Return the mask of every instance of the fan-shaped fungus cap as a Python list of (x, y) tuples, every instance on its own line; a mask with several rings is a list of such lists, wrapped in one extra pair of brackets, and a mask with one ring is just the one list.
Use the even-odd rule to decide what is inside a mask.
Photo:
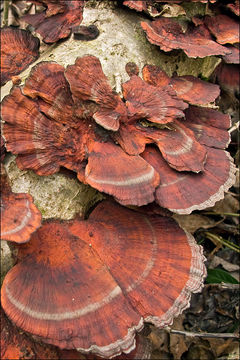
[(145, 118), (150, 121), (154, 123), (161, 124), (165, 124), (171, 122), (176, 118), (184, 116), (183, 110), (187, 108), (187, 106), (184, 102), (177, 98), (176, 94), (171, 87), (166, 87), (163, 89), (159, 89), (155, 87), (144, 82), (139, 76), (133, 75), (130, 80), (123, 84), (123, 95), (126, 100), (126, 104), (128, 111), (129, 116), (137, 118)]
[(1, 85), (2, 85), (12, 78), (11, 77), (18, 74), (26, 68), (32, 63), (39, 57), (39, 39), (35, 37), (28, 31), (16, 28), (10, 27), (6, 27), (1, 29)]
[(160, 184), (156, 191), (156, 202), (161, 206), (169, 209), (170, 211), (181, 214), (189, 214), (194, 210), (201, 210), (207, 207), (211, 207), (219, 200), (223, 199), (225, 190), (226, 191), (235, 183), (235, 167), (229, 153), (219, 149), (207, 147), (207, 158), (204, 171), (198, 174), (190, 173), (181, 173), (169, 167), (155, 148), (149, 146), (142, 155), (144, 159), (148, 162), (159, 172), (161, 179)]
[(37, 14), (31, 15), (26, 15), (22, 17), (22, 21), (23, 20), (30, 24), (34, 27), (36, 32), (40, 34), (43, 38), (43, 41), (47, 43), (52, 43), (64, 38), (68, 37), (71, 33), (71, 27), (80, 24), (82, 20), (83, 16), (83, 11), (84, 1), (78, 0), (79, 1), (71, 0), (62, 0), (61, 2), (54, 0), (49, 1), (43, 0), (37, 2), (39, 2), (47, 6), (47, 10)]
[(39, 228), (41, 224), (41, 214), (33, 202), (32, 196), (28, 194), (22, 193), (12, 193), (10, 187), (7, 182), (5, 176), (2, 176), (1, 183), (1, 240), (12, 241), (18, 243), (24, 243), (29, 241), (31, 234)]
[(233, 19), (226, 15), (220, 14), (219, 15), (215, 15), (214, 17), (207, 16), (204, 21), (207, 26), (212, 34), (216, 37), (217, 42), (220, 44), (227, 44), (227, 43), (231, 44), (238, 43), (239, 41), (239, 22), (234, 19)]
[(44, 341), (66, 349), (75, 348), (86, 353), (92, 352), (98, 355), (109, 358), (122, 352), (128, 353), (135, 348), (135, 332), (143, 327), (143, 319), (160, 327), (166, 326), (189, 305), (191, 293), (201, 291), (205, 274), (204, 258), (201, 250), (190, 235), (185, 233), (172, 219), (161, 217), (148, 217), (112, 203), (104, 202), (95, 209), (87, 221), (55, 222), (45, 223), (32, 237), (31, 242), (18, 248), (20, 261), (5, 277), (2, 290), (2, 306), (11, 320), (24, 330), (41, 337)]
[(114, 196), (117, 201), (124, 205), (128, 205), (128, 204), (141, 206), (153, 201), (154, 199), (154, 192), (159, 183), (159, 176), (151, 165), (150, 165), (139, 156), (130, 156), (124, 152), (121, 148), (111, 143), (99, 143), (95, 142), (90, 150), (88, 161), (85, 172), (85, 181), (89, 184), (100, 191), (103, 191)]
[(168, 52), (174, 49), (181, 49), (185, 52), (188, 57), (192, 57), (194, 58), (198, 57), (202, 58), (207, 56), (216, 55), (225, 55), (230, 53), (226, 48), (218, 44), (212, 40), (210, 35), (207, 30), (200, 26), (195, 29), (189, 29), (184, 33), (180, 25), (174, 20), (170, 18), (160, 18), (149, 23), (145, 22), (141, 22), (141, 25), (144, 31), (146, 32), (148, 40), (153, 44), (160, 46), (161, 50)]
[(207, 103), (214, 102), (220, 94), (220, 87), (217, 85), (209, 83), (210, 82), (203, 81), (193, 76), (190, 75), (186, 76), (181, 76), (171, 79), (171, 84), (173, 88), (176, 92), (178, 97), (183, 100), (191, 104), (200, 105), (206, 105)]
[(98, 105), (93, 115), (94, 120), (100, 125), (108, 130), (117, 131), (119, 127), (119, 122), (121, 117), (126, 117), (126, 111), (125, 106), (118, 94), (114, 94), (106, 76), (103, 72), (99, 59), (94, 56), (87, 55), (78, 59), (75, 61), (75, 65), (69, 65), (65, 72), (65, 76), (69, 84), (75, 103), (82, 101), (92, 101)]

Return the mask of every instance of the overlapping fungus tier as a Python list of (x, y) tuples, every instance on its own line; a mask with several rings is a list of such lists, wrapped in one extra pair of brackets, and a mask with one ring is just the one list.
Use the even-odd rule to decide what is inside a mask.
[(78, 0), (79, 1), (71, 0), (36, 0), (30, 0), (30, 2), (40, 4), (46, 7), (46, 8), (43, 12), (31, 15), (26, 15), (22, 17), (22, 21), (23, 20), (30, 24), (34, 27), (36, 32), (42, 36), (44, 42), (48, 43), (52, 43), (64, 38), (68, 37), (71, 33), (71, 28), (81, 23), (83, 17), (83, 13), (84, 1)]
[(1, 174), (1, 240), (5, 240), (14, 242), (19, 243), (24, 243), (29, 241), (31, 234), (39, 228), (41, 224), (41, 213), (34, 204), (32, 196), (30, 194), (20, 193), (13, 193), (8, 183), (5, 175)]
[[(201, 58), (214, 55), (226, 55), (232, 52), (226, 47), (222, 46), (222, 41), (218, 44), (211, 35), (210, 31), (208, 29), (204, 24), (194, 27), (192, 23), (185, 32), (179, 23), (175, 19), (162, 17), (150, 22), (141, 22), (141, 26), (146, 33), (148, 39), (151, 43), (159, 46), (161, 50), (168, 52), (174, 49), (180, 49), (184, 51), (189, 58)], [(215, 23), (215, 16), (214, 19), (210, 19), (208, 23)], [(214, 32), (215, 28), (212, 32)]]
[(149, 216), (138, 213), (111, 202), (103, 202), (96, 207), (87, 220), (74, 220), (69, 222), (51, 221), (45, 223), (32, 237), (29, 243), (19, 246), (18, 255), (18, 264), (10, 270), (4, 280), (2, 291), (2, 305), (7, 315), (17, 326), (30, 333), (38, 336), (44, 341), (65, 349), (75, 349), (87, 353), (93, 353), (108, 358), (124, 352), (128, 353), (135, 348), (135, 332), (143, 328), (143, 321), (151, 322), (160, 328), (171, 323), (174, 316), (179, 315), (189, 304), (191, 293), (201, 291), (205, 274), (204, 259), (201, 248), (197, 246), (191, 235), (187, 234), (170, 218)]
[[(229, 144), (229, 135), (227, 130), (230, 125), (229, 116), (203, 106), (217, 99), (220, 87), (190, 76), (169, 78), (159, 67), (146, 65), (143, 70), (143, 81), (138, 74), (138, 67), (132, 63), (125, 67), (131, 79), (123, 84), (123, 100), (113, 92), (97, 58), (93, 56), (86, 56), (77, 59), (74, 65), (69, 65), (66, 70), (61, 66), (55, 63), (44, 62), (37, 65), (32, 71), (23, 88), (17, 87), (3, 100), (2, 111), (7, 150), (17, 154), (17, 164), (22, 169), (32, 169), (40, 175), (48, 175), (57, 172), (63, 166), (76, 172), (79, 180), (89, 184), (100, 191), (110, 194), (123, 205), (144, 205), (156, 200), (160, 205), (181, 213), (188, 213), (195, 209), (212, 205), (223, 197), (224, 193), (234, 182), (234, 167), (228, 154), (223, 149)], [(178, 206), (160, 195), (161, 186), (165, 188), (171, 184), (174, 195), (178, 193)], [(155, 145), (156, 160), (159, 156), (165, 164), (161, 169), (152, 160), (146, 157), (144, 151), (151, 144)], [(178, 188), (178, 180), (172, 181), (172, 174), (186, 179), (186, 186)], [(188, 179), (198, 182), (199, 194), (194, 195), (194, 190), (188, 186)], [(218, 162), (222, 164), (220, 169), (214, 169)]]
[(32, 63), (39, 57), (39, 39), (35, 37), (28, 31), (16, 28), (10, 27), (5, 27), (1, 29), (1, 85), (5, 84), (13, 76), (17, 75), (26, 68)]
[[(218, 200), (224, 197), (224, 193), (235, 181), (235, 167), (230, 156), (224, 149), (229, 145), (230, 137), (227, 130), (230, 126), (230, 117), (213, 109), (202, 106), (214, 100), (219, 94), (219, 87), (190, 76), (170, 78), (157, 66), (146, 65), (143, 69), (143, 77), (144, 81), (134, 74), (129, 81), (123, 84), (123, 94), (131, 117), (128, 122), (123, 124), (114, 136), (117, 141), (128, 154), (135, 155), (139, 154), (149, 163), (153, 166), (160, 176), (160, 184), (155, 191), (155, 199), (158, 204), (176, 213), (187, 214), (197, 209), (202, 209), (212, 205)], [(176, 119), (167, 123), (158, 124), (156, 118), (152, 124), (152, 114), (149, 110), (153, 103), (156, 110), (156, 100), (152, 98), (153, 88), (164, 94), (169, 87), (175, 90), (177, 97), (191, 104), (184, 112), (185, 118), (180, 120)], [(165, 98), (160, 95), (159, 104)], [(162, 104), (162, 108), (165, 112), (167, 107)], [(162, 114), (158, 110), (159, 118)]]

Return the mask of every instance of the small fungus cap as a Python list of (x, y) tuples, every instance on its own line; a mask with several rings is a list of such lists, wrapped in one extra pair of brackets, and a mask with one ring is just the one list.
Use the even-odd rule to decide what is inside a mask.
[(29, 31), (11, 27), (5, 27), (1, 29), (1, 85), (5, 84), (9, 80), (14, 76), (19, 74), (25, 69), (39, 57), (39, 47), (40, 43), (38, 38), (34, 37)]

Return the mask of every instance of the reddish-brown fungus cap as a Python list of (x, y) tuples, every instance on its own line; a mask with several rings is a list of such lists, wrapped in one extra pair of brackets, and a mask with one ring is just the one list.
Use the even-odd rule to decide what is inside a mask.
[(230, 139), (230, 135), (227, 131), (231, 125), (230, 116), (222, 113), (213, 109), (204, 108), (202, 107), (190, 106), (186, 111), (186, 117), (184, 121), (184, 125), (189, 128), (193, 131), (199, 143), (210, 147), (224, 149), (229, 145)]
[(224, 191), (226, 191), (235, 183), (235, 167), (229, 153), (222, 150), (206, 147), (207, 151), (207, 158), (204, 171), (198, 174), (188, 173), (180, 173), (169, 167), (155, 148), (150, 147), (142, 154), (143, 158), (147, 161), (159, 172), (161, 181), (159, 186), (156, 191), (156, 201), (160, 206), (168, 208), (170, 211), (181, 214), (188, 214), (195, 210), (201, 210), (207, 207), (213, 206), (216, 202), (224, 197)]
[(44, 114), (60, 123), (69, 124), (74, 124), (73, 109), (72, 110), (73, 101), (69, 85), (64, 75), (65, 68), (62, 66), (54, 62), (41, 62), (32, 69), (29, 76), (25, 82), (23, 89), (23, 93), (33, 99), (38, 99), (38, 103), (41, 110)]
[(235, 0), (235, 2), (233, 4), (229, 3), (231, 4), (227, 4), (227, 8), (229, 8), (235, 15), (240, 16), (240, 11), (239, 0)]
[(214, 102), (220, 94), (220, 90), (219, 86), (199, 79), (193, 76), (187, 75), (189, 76), (182, 76), (171, 79), (171, 84), (176, 92), (179, 98), (192, 104), (199, 105), (204, 105), (211, 102)]
[(228, 49), (218, 44), (210, 38), (210, 34), (206, 33), (207, 30), (203, 30), (199, 31), (199, 27), (193, 30), (191, 29), (187, 30), (186, 33), (183, 32), (181, 26), (177, 22), (170, 18), (160, 18), (150, 23), (141, 22), (141, 26), (146, 33), (149, 41), (154, 44), (160, 46), (161, 50), (166, 51), (170, 51), (173, 49), (181, 49), (185, 52), (188, 57), (192, 57), (194, 58), (198, 57), (202, 58), (207, 56), (216, 55), (225, 55), (229, 53)]
[(205, 274), (202, 252), (190, 235), (185, 233), (172, 219), (159, 217), (148, 217), (111, 203), (106, 202), (99, 205), (93, 212), (88, 221), (52, 222), (44, 224), (32, 237), (31, 242), (19, 248), (19, 256), (21, 260), (5, 277), (2, 290), (2, 305), (10, 319), (24, 330), (41, 337), (45, 341), (66, 349), (74, 348), (87, 353), (92, 352), (105, 357), (111, 357), (122, 352), (130, 352), (135, 346), (135, 332), (143, 327), (143, 318), (161, 327), (170, 324), (175, 316), (179, 315), (189, 304), (191, 293), (201, 291)]
[(20, 194), (12, 193), (7, 193), (3, 192), (1, 196), (1, 239), (18, 243), (24, 243), (29, 241), (31, 234), (38, 229), (41, 224), (41, 214), (37, 208), (34, 204), (31, 195), (27, 194), (19, 193)]
[(163, 89), (159, 89), (154, 86), (148, 84), (143, 81), (139, 76), (133, 75), (130, 80), (123, 84), (123, 95), (126, 100), (126, 104), (128, 109), (129, 116), (133, 117), (137, 119), (141, 118), (145, 118), (153, 123), (164, 124), (171, 122), (176, 118), (179, 118), (184, 116), (183, 110), (187, 108), (187, 105), (181, 100), (177, 98), (175, 91), (173, 91), (171, 87), (166, 87)]
[(154, 192), (159, 183), (159, 177), (152, 167), (139, 156), (130, 156), (127, 154), (119, 147), (114, 144), (108, 143), (99, 143), (95, 142), (91, 148), (85, 173), (85, 181), (89, 184), (100, 191), (103, 191), (114, 196), (118, 202), (124, 205), (129, 205), (129, 204), (141, 206), (154, 200)]
[(43, 1), (48, 7), (48, 9), (41, 13), (33, 15), (26, 15), (22, 17), (23, 20), (30, 24), (34, 27), (36, 32), (40, 34), (43, 38), (43, 41), (47, 43), (52, 43), (65, 38), (69, 36), (71, 32), (71, 27), (75, 25), (79, 25), (81, 23), (83, 16), (83, 11), (84, 1), (78, 0), (79, 1), (71, 0), (63, 0), (60, 4), (53, 0), (49, 1)]
[(106, 76), (103, 72), (99, 59), (94, 56), (87, 55), (78, 59), (75, 61), (75, 65), (69, 65), (65, 72), (65, 76), (70, 85), (70, 88), (75, 102), (91, 100), (98, 105), (98, 107), (93, 116), (96, 122), (105, 128), (114, 131), (118, 130), (120, 117), (126, 117), (126, 111), (125, 106), (118, 95), (114, 94)]
[(217, 82), (223, 90), (229, 92), (233, 94), (239, 94), (240, 89), (239, 88), (240, 80), (239, 65), (233, 64), (226, 64), (222, 63), (216, 68), (215, 73), (215, 75)]
[(124, 5), (129, 7), (130, 8), (140, 12), (143, 11), (147, 11), (147, 1), (124, 1), (123, 4)]
[[(23, 95), (19, 87), (14, 87), (9, 96), (5, 97), (2, 104), (2, 116), (5, 122), (4, 127), (4, 134), (6, 141), (6, 148), (14, 154), (20, 154), (17, 159), (18, 166), (22, 169), (33, 169), (40, 175), (47, 175), (52, 174), (58, 171), (63, 154), (66, 156), (70, 149), (66, 152), (63, 146), (69, 134), (66, 130), (63, 124), (51, 121), (41, 113), (36, 102)], [(70, 141), (74, 141), (73, 137)]]
[(168, 85), (169, 85), (171, 79), (159, 66), (149, 65), (145, 65), (142, 70), (142, 73), (144, 81), (145, 81), (151, 85), (156, 86), (162, 88)]
[(35, 37), (28, 31), (11, 27), (6, 27), (1, 30), (1, 85), (2, 85), (12, 78), (11, 77), (20, 73), (39, 57), (39, 39)]
[(211, 32), (216, 38), (217, 42), (221, 44), (225, 44), (229, 43), (231, 44), (238, 43), (239, 41), (239, 22), (227, 16), (227, 15), (220, 14), (213, 17), (211, 17), (207, 16), (205, 19), (205, 23)]

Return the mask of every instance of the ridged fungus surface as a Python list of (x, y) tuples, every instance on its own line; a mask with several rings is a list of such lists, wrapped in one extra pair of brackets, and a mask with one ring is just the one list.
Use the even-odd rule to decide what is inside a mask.
[(32, 237), (29, 243), (19, 246), (18, 255), (19, 262), (8, 273), (4, 280), (2, 290), (2, 305), (7, 315), (17, 326), (30, 333), (38, 336), (45, 342), (50, 343), (65, 349), (75, 349), (87, 353), (91, 352), (107, 358), (117, 355), (123, 352), (128, 353), (135, 348), (135, 333), (143, 327), (144, 320), (160, 327), (166, 326), (189, 305), (191, 293), (201, 291), (206, 271), (201, 248), (197, 246), (191, 235), (186, 233), (171, 218), (156, 216), (147, 216), (133, 211), (111, 202), (103, 202), (96, 207), (87, 220), (75, 220), (67, 222), (55, 221), (46, 222)]
[(38, 38), (34, 37), (29, 31), (11, 27), (5, 27), (1, 29), (1, 85), (5, 84), (9, 80), (14, 76), (18, 74), (25, 69), (39, 57), (39, 47), (40, 43)]
[[(55, 173), (63, 166), (76, 172), (80, 181), (87, 183), (100, 191), (110, 194), (121, 204), (142, 206), (156, 200), (155, 190), (161, 187), (162, 170), (143, 156), (146, 146), (152, 144), (156, 146), (156, 157), (162, 157), (166, 163), (164, 167), (178, 176), (191, 175), (202, 184), (201, 199), (192, 197), (192, 188), (188, 188), (189, 197), (197, 207), (203, 208), (214, 204), (234, 182), (234, 166), (231, 159), (223, 150), (228, 144), (230, 138), (227, 130), (230, 126), (230, 117), (210, 108), (203, 106), (215, 101), (219, 94), (219, 87), (191, 76), (169, 78), (158, 66), (146, 65), (143, 69), (143, 80), (139, 75), (138, 67), (132, 63), (125, 65), (131, 79), (122, 84), (123, 98), (113, 92), (102, 70), (100, 62), (96, 57), (88, 55), (77, 59), (74, 65), (69, 65), (67, 69), (53, 62), (42, 62), (33, 68), (23, 87), (13, 87), (11, 94), (3, 99), (2, 112), (7, 150), (18, 155), (17, 164), (22, 169), (31, 169), (40, 175), (47, 175)], [(211, 169), (212, 176), (208, 178), (212, 186), (205, 188), (204, 176), (210, 164), (208, 157), (212, 152), (210, 148), (219, 148), (215, 155), (225, 159), (220, 171), (216, 170), (217, 182), (214, 178), (214, 165)], [(182, 192), (184, 206), (178, 209), (169, 202), (166, 207), (181, 213), (191, 212), (194, 204), (188, 204)], [(162, 203), (158, 195), (157, 202)]]
[(24, 243), (29, 241), (31, 234), (39, 228), (41, 224), (41, 213), (34, 204), (32, 196), (30, 194), (20, 193), (12, 193), (10, 187), (8, 183), (5, 175), (1, 174), (1, 240), (12, 241), (18, 243)]
[(46, 7), (44, 11), (40, 13), (29, 15), (22, 16), (22, 20), (32, 25), (35, 29), (35, 31), (41, 35), (45, 43), (53, 43), (61, 39), (68, 37), (71, 33), (71, 28), (81, 23), (83, 17), (83, 13), (84, 1), (78, 0), (79, 1), (73, 0), (39, 0), (35, 1), (33, 0), (29, 2), (40, 4)]
[(170, 18), (165, 18), (161, 17), (151, 22), (141, 22), (141, 26), (146, 33), (148, 39), (151, 43), (159, 46), (161, 50), (168, 52), (174, 49), (181, 49), (185, 52), (188, 57), (193, 58), (202, 58), (207, 56), (218, 55), (226, 55), (231, 52), (226, 48), (216, 42), (215, 42), (207, 28), (202, 25), (194, 28), (189, 27), (185, 32), (183, 30), (179, 23), (174, 19)]

